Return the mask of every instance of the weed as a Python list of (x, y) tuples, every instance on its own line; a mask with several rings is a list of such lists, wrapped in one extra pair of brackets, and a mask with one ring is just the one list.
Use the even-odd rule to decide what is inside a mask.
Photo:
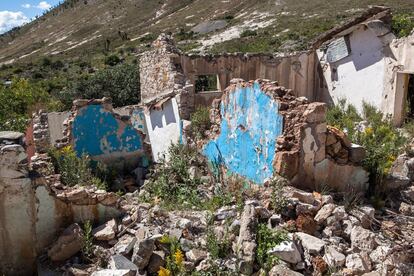
[(82, 253), (84, 257), (89, 258), (92, 256), (93, 252), (93, 243), (92, 226), (91, 222), (89, 220), (85, 222), (83, 226), (84, 229), (82, 249)]
[(394, 34), (398, 37), (403, 37), (407, 36), (411, 33), (414, 28), (414, 13), (400, 13), (402, 14), (397, 14), (393, 15), (392, 26), (392, 30)]
[(160, 239), (160, 243), (162, 243), (168, 246), (168, 255), (166, 259), (166, 267), (161, 267), (158, 273), (158, 275), (178, 275), (182, 272), (184, 271), (184, 256), (179, 242), (176, 238), (165, 235)]
[[(385, 116), (373, 106), (367, 103), (363, 102), (363, 110), (360, 116), (352, 105), (347, 105), (345, 100), (340, 100), (338, 104), (329, 110), (327, 116), (327, 120), (329, 124), (337, 127), (343, 129), (354, 143), (362, 145), (366, 150), (366, 157), (363, 161), (362, 165), (370, 174), (370, 192), (371, 194), (383, 191), (385, 187), (382, 187), (384, 177), (388, 174), (391, 167), (395, 159), (401, 152), (406, 140), (393, 125), (389, 116)], [(367, 128), (358, 130), (354, 124), (364, 119), (370, 125)]]
[(253, 30), (247, 30), (243, 31), (240, 35), (240, 37), (246, 37), (257, 36), (257, 31)]
[(272, 189), (273, 187), (271, 199), (272, 206), (276, 213), (281, 213), (284, 208), (286, 207), (288, 202), (286, 197), (284, 194), (283, 188), (287, 185), (288, 181), (284, 178), (280, 177), (276, 177), (272, 180), (271, 185)]
[(211, 125), (210, 116), (210, 111), (208, 107), (198, 107), (195, 112), (191, 115), (190, 135), (196, 139), (201, 139), (205, 138), (205, 131), (210, 129)]
[(78, 157), (76, 153), (71, 146), (67, 146), (61, 150), (51, 149), (49, 152), (56, 169), (61, 175), (61, 179), (64, 184), (68, 186), (73, 186), (78, 185), (85, 186), (90, 185), (93, 177), (92, 172), (90, 166), (90, 159), (85, 155)]
[(221, 240), (219, 240), (211, 227), (209, 227), (207, 231), (207, 249), (213, 259), (217, 259), (224, 258), (228, 256), (229, 252), (231, 252), (231, 243), (228, 237), (228, 231), (225, 232), (225, 237)]
[(153, 178), (148, 186), (147, 190), (152, 198), (156, 197), (162, 200), (165, 205), (173, 206), (176, 208), (180, 206), (199, 206), (200, 203), (200, 199), (197, 193), (197, 188), (201, 183), (200, 179), (196, 177), (194, 178), (190, 176), (189, 171), (190, 167), (197, 157), (197, 151), (194, 149), (184, 145), (178, 144), (176, 145), (171, 145), (169, 149), (169, 159), (167, 160), (154, 171), (155, 177)]
[(257, 249), (256, 254), (257, 260), (260, 266), (268, 272), (277, 262), (277, 257), (268, 253), (271, 249), (288, 239), (287, 232), (280, 230), (273, 230), (268, 228), (266, 224), (259, 224), (257, 234)]

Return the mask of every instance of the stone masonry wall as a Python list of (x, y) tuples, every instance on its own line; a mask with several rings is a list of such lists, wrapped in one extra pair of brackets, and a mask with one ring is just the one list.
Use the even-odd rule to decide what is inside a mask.
[(367, 188), (368, 175), (358, 164), (364, 158), (363, 149), (350, 143), (343, 132), (326, 125), (326, 105), (322, 103), (309, 103), (306, 98), (293, 96), (292, 90), (279, 86), (277, 82), (262, 80), (247, 82), (237, 79), (225, 90), (222, 99), (214, 101), (211, 116), (213, 125), (210, 132), (210, 140), (204, 147), (204, 152), (210, 161), (223, 164), (231, 171), (242, 175), (259, 184), (267, 182), (276, 173), (286, 177), (298, 186), (312, 188), (322, 184), (341, 191), (349, 190), (348, 183), (352, 183), (353, 189), (361, 191)]

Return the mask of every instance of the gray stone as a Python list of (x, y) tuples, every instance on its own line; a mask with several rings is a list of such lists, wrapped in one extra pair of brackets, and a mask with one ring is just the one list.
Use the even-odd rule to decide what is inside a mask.
[(197, 249), (193, 249), (185, 253), (187, 260), (188, 260), (194, 263), (197, 263), (207, 258), (207, 252), (202, 250)]
[(303, 274), (294, 271), (285, 266), (281, 265), (276, 265), (270, 270), (268, 276), (303, 276)]
[(192, 226), (192, 222), (189, 220), (185, 218), (182, 218), (178, 220), (176, 226), (182, 229), (186, 229), (191, 227)]
[(363, 251), (370, 251), (374, 250), (376, 246), (375, 235), (374, 233), (368, 230), (367, 230), (360, 226), (356, 226), (352, 228), (350, 237), (352, 249), (356, 250), (356, 248)]
[(147, 272), (151, 275), (155, 275), (159, 271), (160, 267), (164, 267), (166, 262), (165, 261), (165, 253), (162, 251), (154, 251), (150, 258), (147, 268)]
[(17, 132), (11, 131), (0, 131), (0, 142), (4, 141), (5, 140), (13, 141), (22, 139), (24, 137), (24, 133)]
[(155, 243), (154, 239), (145, 239), (135, 244), (133, 253), (132, 258), (132, 262), (136, 265), (137, 265), (139, 269), (143, 269), (144, 268), (148, 265), (150, 258), (152, 254), (155, 249)]
[(318, 224), (324, 223), (326, 220), (332, 213), (336, 207), (336, 205), (334, 204), (326, 204), (319, 210), (314, 219)]
[(137, 238), (129, 235), (123, 235), (115, 245), (114, 247), (114, 251), (118, 254), (126, 255), (130, 253), (133, 249), (136, 242), (137, 242)]
[(295, 235), (299, 238), (304, 249), (311, 254), (319, 254), (325, 246), (325, 242), (323, 240), (302, 232), (295, 233)]
[(332, 246), (329, 246), (325, 247), (325, 252), (324, 259), (329, 266), (332, 267), (341, 267), (345, 265), (346, 258), (345, 255), (339, 252)]
[(216, 31), (223, 28), (227, 26), (227, 21), (225, 20), (215, 20), (211, 21), (205, 21), (200, 23), (191, 29), (194, 33), (205, 34), (207, 33)]
[(349, 158), (351, 162), (358, 163), (362, 162), (365, 158), (366, 157), (366, 153), (365, 148), (359, 145), (355, 144), (351, 144), (351, 146), (349, 149)]
[(83, 239), (83, 231), (81, 227), (76, 223), (67, 227), (52, 246), (48, 253), (49, 258), (53, 261), (64, 261), (71, 257), (80, 251), (82, 247)]
[(362, 227), (369, 229), (371, 226), (372, 222), (374, 218), (375, 213), (375, 209), (369, 206), (364, 206), (362, 207), (354, 208), (350, 213), (355, 217), (361, 222)]
[(253, 265), (255, 258), (256, 243), (255, 242), (256, 238), (256, 234), (257, 219), (256, 215), (255, 206), (250, 204), (245, 204), (243, 212), (241, 216), (241, 223), (239, 237), (237, 241), (236, 247), (238, 250), (237, 254), (240, 259), (240, 272), (244, 274), (250, 275), (253, 270)]
[(93, 229), (92, 233), (94, 237), (96, 240), (107, 241), (114, 239), (116, 234), (117, 228), (117, 224), (114, 218), (104, 224), (97, 227), (98, 228)]
[(370, 253), (370, 259), (375, 263), (381, 263), (385, 261), (391, 251), (391, 247), (387, 246), (381, 246), (383, 245), (379, 246), (376, 249), (371, 252)]
[(109, 269), (106, 269), (102, 270), (96, 271), (91, 274), (91, 276), (133, 276), (137, 273), (136, 272), (129, 270), (125, 270)]
[(115, 256), (111, 256), (109, 262), (109, 268), (113, 269), (124, 270), (138, 271), (138, 267), (123, 255), (113, 255)]
[(294, 264), (298, 263), (303, 260), (302, 259), (301, 255), (297, 247), (293, 241), (284, 241), (278, 245), (270, 250), (268, 253), (276, 256), (282, 260), (289, 263)]
[(225, 220), (229, 218), (233, 218), (233, 217), (237, 216), (237, 212), (234, 206), (230, 207), (226, 206), (217, 210), (215, 216), (215, 220)]
[(309, 192), (299, 191), (301, 190), (294, 190), (291, 197), (296, 198), (300, 199), (298, 200), (300, 201), (307, 204), (313, 205), (315, 201), (315, 198), (313, 194)]
[(368, 256), (364, 256), (358, 253), (354, 253), (349, 255), (346, 258), (346, 267), (356, 274), (360, 274), (368, 272), (371, 270), (371, 264)]

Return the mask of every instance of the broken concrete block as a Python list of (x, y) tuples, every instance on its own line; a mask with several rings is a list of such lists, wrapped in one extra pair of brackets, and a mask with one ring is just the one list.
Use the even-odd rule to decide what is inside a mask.
[(116, 233), (117, 229), (117, 224), (114, 218), (111, 220), (102, 225), (97, 227), (98, 228), (93, 229), (92, 233), (95, 239), (98, 240), (104, 241), (108, 241), (114, 238), (115, 238)]
[(48, 252), (49, 258), (53, 261), (62, 261), (66, 260), (74, 255), (80, 251), (82, 247), (83, 241), (83, 231), (81, 227), (76, 223), (67, 227), (52, 246)]
[(298, 232), (294, 234), (299, 238), (299, 239), (305, 251), (309, 252), (309, 254), (313, 254), (316, 255), (320, 253), (324, 247), (325, 246), (325, 242), (323, 240), (302, 232)]

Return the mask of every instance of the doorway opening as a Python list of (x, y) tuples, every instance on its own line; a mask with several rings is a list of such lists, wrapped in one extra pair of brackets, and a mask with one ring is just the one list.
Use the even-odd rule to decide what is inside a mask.
[(407, 106), (406, 117), (406, 121), (410, 121), (414, 120), (414, 74), (410, 74), (408, 75), (407, 90)]

